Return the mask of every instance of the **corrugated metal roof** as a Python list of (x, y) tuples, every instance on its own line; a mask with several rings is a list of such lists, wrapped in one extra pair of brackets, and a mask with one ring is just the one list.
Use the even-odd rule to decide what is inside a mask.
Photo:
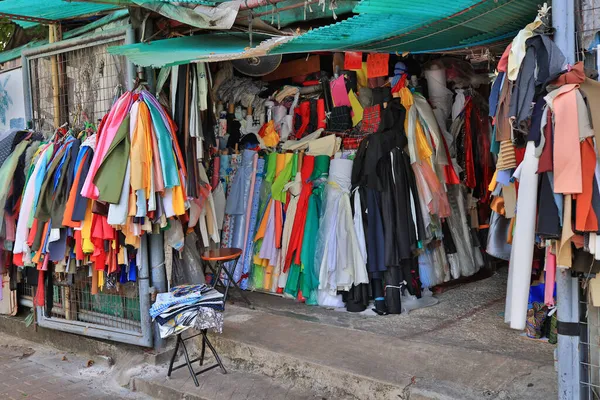
[(46, 44), (49, 42), (46, 40), (40, 40), (38, 41), (33, 41), (22, 46), (9, 50), (0, 52), (0, 64), (21, 57), (22, 51), (28, 49), (38, 47)]
[(93, 22), (72, 30), (63, 33), (62, 38), (67, 39), (81, 35), (85, 33), (93, 31), (106, 25), (111, 23), (125, 18), (129, 16), (129, 11), (126, 9), (115, 11)]
[(295, 53), (327, 50), (334, 51), (355, 50), (379, 52), (429, 52), (491, 41), (517, 31), (532, 20), (537, 12), (538, 0), (454, 0), (450, 2), (437, 1), (434, 6), (430, 0), (363, 0), (353, 9), (357, 15), (339, 23), (314, 29), (273, 50), (276, 53)]
[(115, 9), (116, 5), (64, 1), (62, 0), (35, 0), (31, 1), (15, 0), (5, 0), (0, 2), (0, 14), (5, 15), (14, 20), (38, 19), (42, 22), (64, 20), (89, 15), (93, 15), (105, 11)]
[[(144, 43), (109, 47), (108, 53), (125, 56), (136, 65), (158, 67), (178, 65), (198, 61), (214, 61), (224, 59), (241, 58), (253, 56), (246, 51), (254, 50), (249, 47), (249, 39), (248, 34), (232, 33), (217, 33), (211, 34), (173, 38)], [(267, 50), (279, 42), (274, 42), (271, 47), (264, 48), (260, 45), (254, 49), (262, 50), (262, 55), (266, 54)], [(257, 43), (268, 38), (262, 35), (254, 35), (253, 39)]]
[[(118, 10), (98, 20), (79, 28), (68, 31), (63, 34), (63, 40), (64, 40), (80, 36), (93, 35), (94, 31), (111, 23), (127, 17), (128, 15), (128, 10)], [(0, 53), (0, 64), (20, 57), (23, 50), (39, 47), (48, 44), (48, 40), (39, 40), (31, 42), (19, 47), (9, 50)]]

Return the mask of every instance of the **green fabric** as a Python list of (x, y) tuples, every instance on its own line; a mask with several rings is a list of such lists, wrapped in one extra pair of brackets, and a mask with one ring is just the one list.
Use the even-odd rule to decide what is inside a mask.
[[(51, 162), (46, 171), (42, 185), (39, 193), (40, 193), (35, 212), (35, 218), (37, 218), (40, 223), (47, 222), (50, 218), (50, 214), (52, 206), (52, 199), (54, 191), (53, 186), (54, 174), (66, 150), (66, 146), (62, 146), (57, 152)], [(35, 251), (39, 248), (32, 246), (31, 250)]]
[(291, 177), (295, 177), (298, 171), (298, 162), (299, 158), (298, 153), (294, 153), (292, 159), (292, 168)]
[[(13, 151), (5, 161), (0, 168), (0, 182), (5, 183), (0, 186), (0, 204), (4, 205), (6, 201), (11, 184), (8, 184), (12, 179), (16, 169), (19, 159), (31, 141), (27, 140), (23, 140), (17, 145)], [(1, 232), (4, 220), (4, 206), (0, 208), (0, 230)]]
[(276, 165), (277, 153), (272, 152), (274, 153), (270, 153), (267, 157), (267, 168), (265, 176), (265, 181), (272, 183), (275, 177), (276, 169)]
[(326, 155), (320, 155), (315, 157), (314, 168), (310, 178), (311, 180), (315, 180), (324, 176), (327, 176), (328, 174), (330, 162), (330, 157)]
[(280, 173), (275, 180), (272, 186), (272, 198), (282, 203), (286, 203), (286, 192), (284, 189), (285, 185), (289, 182), (292, 176), (292, 170), (294, 165), (296, 164), (297, 158), (292, 157), (288, 162)]
[(284, 292), (296, 298), (298, 295), (300, 285), (299, 280), (300, 282), (301, 267), (297, 264), (292, 264), (288, 272), (288, 276)]
[(301, 256), (301, 260), (303, 268), (301, 276), (302, 286), (302, 292), (306, 300), (306, 304), (313, 305), (317, 305), (317, 294), (319, 283), (319, 272), (315, 264), (316, 238), (318, 236), (319, 224), (319, 215), (317, 195), (312, 194), (309, 199)]
[(114, 204), (119, 202), (125, 176), (130, 150), (130, 139), (129, 135), (130, 115), (127, 114), (118, 129), (116, 135), (98, 169), (94, 178), (94, 183), (97, 187), (99, 193), (98, 200)]

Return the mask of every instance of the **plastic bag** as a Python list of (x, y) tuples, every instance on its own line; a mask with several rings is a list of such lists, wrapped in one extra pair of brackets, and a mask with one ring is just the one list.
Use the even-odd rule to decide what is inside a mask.
[(198, 240), (197, 236), (193, 231), (190, 234), (186, 236), (182, 251), (178, 252), (173, 252), (173, 286), (185, 284), (201, 284), (205, 283), (204, 266), (197, 245)]

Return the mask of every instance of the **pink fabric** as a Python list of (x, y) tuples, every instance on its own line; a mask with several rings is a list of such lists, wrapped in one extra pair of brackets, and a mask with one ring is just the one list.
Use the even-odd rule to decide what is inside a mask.
[(555, 125), (555, 135), (553, 151), (554, 157), (554, 192), (565, 194), (577, 194), (582, 193), (582, 166), (579, 135), (578, 114), (576, 99), (576, 92), (579, 85), (573, 84), (568, 84), (561, 87), (558, 94), (553, 101), (553, 105)]
[(554, 290), (556, 274), (556, 255), (551, 252), (550, 247), (547, 247), (546, 252), (545, 275), (545, 294), (544, 298), (545, 304), (549, 307), (554, 306)]
[(81, 195), (91, 199), (97, 199), (99, 195), (98, 189), (93, 182), (98, 169), (102, 162), (108, 150), (116, 135), (118, 129), (130, 109), (132, 102), (132, 96), (131, 92), (125, 92), (117, 101), (115, 105), (111, 109), (107, 118), (103, 131), (99, 133), (98, 141), (96, 146), (96, 150), (89, 169), (89, 172), (82, 188)]
[(331, 81), (330, 84), (331, 94), (333, 101), (335, 107), (346, 106), (352, 107), (351, 106), (347, 90), (346, 89), (344, 76), (341, 76), (336, 79)]

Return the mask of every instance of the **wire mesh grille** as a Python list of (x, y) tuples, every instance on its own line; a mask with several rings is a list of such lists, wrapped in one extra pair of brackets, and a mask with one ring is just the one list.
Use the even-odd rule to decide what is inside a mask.
[(53, 305), (50, 316), (54, 318), (59, 318), (113, 327), (121, 330), (141, 332), (139, 294), (137, 284), (133, 282), (122, 284), (116, 283), (116, 276), (106, 277), (107, 283), (103, 289), (96, 294), (92, 294), (92, 280), (88, 275), (87, 268), (80, 268), (75, 275), (57, 274), (54, 287)]
[(119, 94), (122, 88), (126, 87), (125, 76), (126, 61), (124, 57), (108, 54), (107, 47), (122, 44), (122, 39), (117, 41), (46, 56), (30, 59), (30, 68), (33, 128), (43, 132), (51, 132), (55, 127), (55, 116), (58, 115), (59, 126), (68, 122), (71, 126), (78, 127), (84, 122), (96, 122), (104, 116), (114, 102), (115, 96)]
[[(108, 54), (107, 46), (123, 44), (123, 39), (115, 41), (32, 58), (29, 62), (31, 90), (33, 128), (38, 131), (50, 132), (55, 129), (55, 114), (60, 125), (67, 123), (76, 130), (86, 122), (98, 122), (110, 109), (116, 97), (126, 85), (125, 78), (126, 60), (122, 57)], [(117, 273), (105, 277), (106, 285), (96, 294), (92, 294), (92, 281), (87, 267), (80, 267), (75, 274), (55, 273), (53, 297), (46, 299), (46, 307), (50, 312), (46, 317), (82, 322), (129, 332), (141, 333), (139, 288), (136, 282), (118, 283)], [(33, 299), (36, 287), (30, 282), (24, 281), (19, 287), (19, 293), (26, 299)]]
[[(580, 295), (580, 398), (583, 400), (595, 400), (600, 399), (600, 307), (594, 307), (589, 300), (586, 289), (582, 289)], [(587, 288), (587, 283), (585, 278), (580, 278), (581, 282), (580, 287)]]

